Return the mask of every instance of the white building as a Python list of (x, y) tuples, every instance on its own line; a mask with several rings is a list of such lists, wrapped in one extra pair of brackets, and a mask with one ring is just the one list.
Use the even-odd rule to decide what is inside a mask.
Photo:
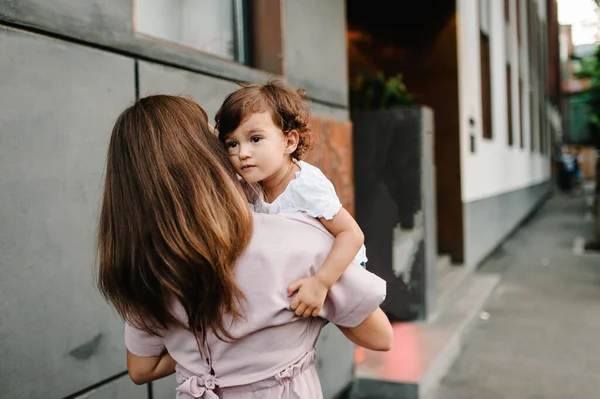
[[(465, 264), (477, 264), (495, 248), (537, 205), (549, 192), (551, 185), (551, 164), (554, 136), (562, 130), (557, 103), (552, 100), (548, 80), (549, 73), (557, 74), (558, 58), (547, 55), (558, 37), (548, 37), (548, 27), (556, 26), (556, 4), (552, 1), (529, 1), (459, 0), (457, 5), (458, 33), (461, 181), (461, 194), (464, 216), (464, 228)], [(482, 59), (489, 57), (489, 78), (485, 77), (486, 67), (482, 67)]]

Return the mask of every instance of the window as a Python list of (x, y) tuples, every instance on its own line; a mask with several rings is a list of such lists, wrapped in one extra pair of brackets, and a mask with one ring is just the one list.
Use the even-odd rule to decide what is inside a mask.
[(520, 2), (517, 0), (516, 5), (516, 18), (517, 42), (520, 43), (521, 41), (521, 29), (520, 10)]
[(534, 3), (528, 1), (526, 2), (528, 21), (528, 34), (529, 80), (529, 88), (528, 86), (529, 97), (530, 135), (529, 139), (530, 144), (529, 148), (531, 152), (534, 152), (539, 144), (536, 139), (536, 134), (539, 120), (537, 116), (539, 112), (534, 94), (537, 90), (538, 78), (537, 70), (538, 70), (538, 60), (537, 52), (538, 48), (537, 37), (538, 30), (537, 25), (537, 9), (534, 8)]
[(481, 32), (480, 35), (480, 44), (481, 84), (482, 118), (483, 138), (492, 139), (492, 111), (491, 107), (492, 103), (491, 92), (491, 78), (490, 47), (489, 38), (485, 33)]
[(546, 61), (548, 60), (547, 48), (548, 48), (546, 35), (547, 33), (547, 25), (541, 19), (538, 22), (539, 34), (539, 60), (538, 64), (540, 115), (540, 126), (539, 133), (540, 147), (539, 149), (540, 153), (545, 154), (548, 152), (548, 137), (547, 133), (548, 127), (547, 110), (546, 105), (548, 102), (548, 90), (547, 86), (548, 78), (548, 65)]
[(483, 138), (492, 139), (492, 123), (491, 72), (491, 61), (489, 33), (490, 29), (489, 7), (488, 0), (479, 1), (480, 7), (480, 60), (481, 88), (482, 122)]
[(521, 77), (519, 77), (519, 94), (517, 98), (518, 102), (519, 116), (519, 122), (520, 132), (519, 136), (520, 144), (520, 148), (525, 148), (524, 137), (524, 132), (525, 128), (523, 115), (524, 111), (522, 105), (522, 100), (524, 95), (525, 95), (523, 91), (523, 81)]
[(517, 50), (519, 62), (515, 72), (517, 73), (518, 77), (518, 87), (517, 104), (517, 108), (519, 111), (519, 138), (520, 148), (525, 148), (524, 131), (525, 131), (524, 118), (523, 100), (525, 95), (523, 87), (523, 83), (522, 70), (520, 66), (522, 54), (521, 49), (521, 44), (523, 41), (521, 37), (521, 2), (518, 0), (516, 2), (516, 26), (517, 46)]
[(514, 142), (513, 133), (513, 124), (512, 101), (512, 76), (511, 65), (507, 63), (506, 68), (506, 73), (507, 95), (507, 113), (508, 121), (507, 119), (508, 129), (508, 142), (509, 146), (512, 146)]
[(535, 138), (534, 134), (535, 130), (535, 114), (536, 116), (534, 97), (533, 91), (530, 87), (529, 91), (529, 95), (530, 123), (529, 130), (530, 128), (530, 144), (529, 148), (531, 152), (534, 152), (535, 146)]
[(248, 64), (250, 51), (249, 47), (247, 0), (134, 0), (134, 13), (135, 17), (134, 28), (136, 32), (145, 36), (169, 42), (204, 52), (237, 62)]

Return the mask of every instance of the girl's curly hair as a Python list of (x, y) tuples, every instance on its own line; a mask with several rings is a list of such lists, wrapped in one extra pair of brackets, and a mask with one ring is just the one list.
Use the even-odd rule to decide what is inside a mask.
[(294, 90), (282, 77), (273, 77), (263, 84), (257, 83), (240, 83), (241, 88), (228, 95), (215, 117), (216, 125), (220, 141), (225, 142), (226, 138), (252, 114), (262, 112), (270, 112), (274, 123), (287, 135), (291, 130), (296, 130), (299, 136), (298, 146), (292, 154), (293, 158), (300, 160), (314, 146), (313, 135), (309, 123), (310, 111), (305, 99), (305, 89)]

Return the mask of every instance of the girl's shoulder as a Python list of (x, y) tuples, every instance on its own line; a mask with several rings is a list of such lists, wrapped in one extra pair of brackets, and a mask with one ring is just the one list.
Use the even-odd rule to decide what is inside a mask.
[(296, 179), (292, 180), (286, 189), (285, 196), (295, 209), (305, 212), (310, 216), (318, 218), (323, 217), (329, 220), (338, 213), (341, 205), (333, 184), (323, 173), (319, 168), (302, 161), (298, 161), (297, 163), (301, 170), (297, 174)]
[(296, 161), (296, 163), (300, 169), (296, 174), (296, 181), (302, 183), (310, 184), (311, 183), (325, 183), (332, 184), (331, 182), (319, 168), (308, 163), (304, 161)]

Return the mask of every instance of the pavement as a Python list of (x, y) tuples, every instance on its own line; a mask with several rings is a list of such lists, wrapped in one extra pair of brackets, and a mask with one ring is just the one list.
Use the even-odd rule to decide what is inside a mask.
[(502, 279), (466, 339), (463, 350), (432, 397), (436, 399), (600, 399), (600, 254), (574, 252), (574, 242), (580, 237), (591, 239), (594, 233), (594, 221), (586, 194), (575, 196), (555, 193), (530, 219), (483, 263), (477, 273), (500, 273)]

